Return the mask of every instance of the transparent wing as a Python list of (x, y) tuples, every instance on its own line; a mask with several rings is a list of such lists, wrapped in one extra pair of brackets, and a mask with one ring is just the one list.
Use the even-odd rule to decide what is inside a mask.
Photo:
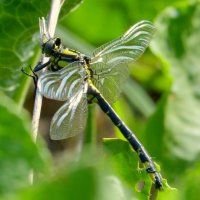
[(98, 88), (111, 103), (115, 101), (118, 97), (121, 90), (121, 86), (120, 84), (124, 82), (128, 75), (128, 63), (137, 60), (143, 53), (148, 45), (151, 38), (154, 32), (154, 26), (148, 21), (140, 21), (140, 22), (131, 27), (128, 31), (119, 38), (108, 43), (102, 46), (95, 50), (93, 54), (95, 56), (91, 60), (91, 67), (93, 70), (95, 75), (93, 78), (94, 85)]
[(85, 126), (87, 118), (87, 101), (86, 90), (87, 84), (86, 84), (73, 96), (55, 113), (51, 122), (50, 133), (50, 135), (51, 139), (55, 140), (59, 140), (68, 138), (76, 135), (84, 131)]
[(100, 62), (105, 64), (109, 64), (119, 62), (130, 62), (135, 60), (139, 58), (143, 53), (148, 45), (151, 38), (154, 32), (154, 27), (152, 23), (148, 21), (140, 21), (123, 34), (121, 37), (108, 43), (103, 45), (95, 50), (93, 53), (94, 57), (92, 59), (92, 63)]
[(80, 88), (84, 81), (85, 75), (85, 71), (80, 62), (75, 62), (73, 63), (72, 63), (60, 70), (55, 72), (50, 72), (48, 71), (40, 76), (38, 82), (38, 87), (41, 94), (47, 98), (52, 99), (63, 101), (67, 100), (69, 98), (78, 92)]
[(129, 74), (129, 72), (128, 67), (126, 63), (118, 62), (117, 63), (104, 65), (104, 66), (101, 64), (95, 64), (96, 70), (94, 70), (94, 74), (92, 78), (91, 78), (93, 83), (98, 89), (103, 96), (105, 97), (108, 102), (112, 104), (113, 103), (118, 99), (122, 89), (122, 87), (127, 78)]

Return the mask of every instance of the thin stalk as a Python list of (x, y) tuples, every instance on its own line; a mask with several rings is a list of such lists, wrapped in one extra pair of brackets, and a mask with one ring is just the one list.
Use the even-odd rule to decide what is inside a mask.
[[(64, 0), (52, 0), (51, 4), (51, 8), (48, 19), (48, 27), (47, 25), (48, 35), (51, 37), (55, 36), (54, 35), (57, 22), (60, 11), (61, 8), (64, 2)], [(36, 90), (36, 95), (35, 97), (33, 113), (32, 124), (32, 137), (34, 142), (36, 142), (37, 138), (39, 123), (42, 105), (42, 96), (39, 91), (39, 90), (38, 86)], [(44, 33), (44, 30), (46, 30), (46, 22), (43, 18), (42, 20), (44, 20), (39, 22), (41, 22), (40, 26), (40, 31)], [(43, 63), (47, 62), (48, 60), (49, 59), (44, 56), (46, 55), (42, 55), (40, 61)], [(29, 176), (29, 180), (32, 185), (33, 183), (33, 173), (32, 169)], [(41, 35), (41, 42), (42, 44), (43, 35)], [(42, 28), (41, 26), (42, 24), (43, 26)]]
[(156, 186), (152, 184), (150, 193), (149, 200), (156, 200), (158, 196), (158, 190), (154, 187)]
[(48, 32), (51, 38), (52, 37), (54, 36), (55, 30), (57, 23), (60, 11), (61, 8), (65, 0), (52, 0), (50, 13), (48, 19)]
[(90, 146), (93, 150), (96, 146), (96, 127), (95, 118), (96, 120), (95, 113), (95, 108), (94, 106), (96, 105), (88, 105), (88, 117), (87, 122), (86, 131), (84, 139), (84, 144), (86, 144), (86, 146)]
[[(49, 12), (47, 31), (48, 29), (48, 34), (49, 34), (51, 38), (54, 35), (57, 22), (61, 7), (63, 5), (64, 1), (65, 0), (52, 0), (50, 14)], [(37, 86), (36, 92), (36, 96), (35, 97), (33, 113), (32, 124), (32, 133), (33, 141), (36, 142), (37, 138), (39, 123), (40, 116), (42, 105), (42, 96), (39, 91)], [(43, 63), (47, 62), (49, 60), (43, 55), (42, 54), (40, 61)], [(46, 31), (45, 24), (45, 20), (43, 20), (43, 26), (45, 27), (40, 27), (43, 31), (41, 31), (42, 33), (45, 29)], [(43, 36), (42, 34), (41, 37), (41, 41), (42, 43)]]

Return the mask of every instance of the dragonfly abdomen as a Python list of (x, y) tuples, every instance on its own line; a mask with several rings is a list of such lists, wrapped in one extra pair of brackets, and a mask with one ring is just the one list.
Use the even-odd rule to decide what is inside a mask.
[(152, 161), (150, 157), (142, 145), (136, 137), (132, 132), (124, 123), (115, 112), (109, 104), (98, 91), (94, 88), (90, 87), (89, 90), (90, 93), (97, 99), (98, 103), (101, 108), (109, 117), (115, 125), (116, 126), (117, 126), (123, 135), (128, 141), (132, 147), (136, 152), (141, 162), (144, 166), (147, 172), (154, 183), (156, 188), (161, 189), (163, 188), (162, 179), (161, 175), (158, 173), (153, 161)]

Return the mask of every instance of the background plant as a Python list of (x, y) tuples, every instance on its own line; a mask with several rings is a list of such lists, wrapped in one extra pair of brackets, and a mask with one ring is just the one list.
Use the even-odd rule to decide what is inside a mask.
[[(200, 103), (199, 94), (199, 80), (200, 71), (199, 58), (200, 6), (199, 1), (149, 1), (107, 0), (97, 1), (87, 0), (76, 10), (66, 17), (63, 17), (81, 1), (67, 1), (63, 7), (57, 29), (57, 33), (66, 45), (89, 54), (92, 49), (120, 35), (131, 25), (142, 19), (147, 19), (155, 23), (157, 30), (149, 50), (145, 54), (138, 62), (132, 65), (131, 78), (125, 85), (121, 100), (114, 105), (115, 109), (127, 124), (138, 136), (154, 159), (160, 164), (163, 175), (167, 178), (170, 185), (177, 188), (177, 192), (168, 190), (158, 194), (157, 199), (198, 199), (198, 191), (200, 183), (199, 171), (200, 167), (199, 156), (200, 147), (199, 142), (200, 135), (199, 110)], [(47, 15), (51, 4), (48, 0), (40, 1), (36, 0), (24, 1), (11, 0), (13, 1), (0, 1), (0, 8), (1, 12), (0, 19), (1, 26), (0, 33), (0, 87), (1, 91), (0, 98), (0, 192), (1, 198), (22, 199), (78, 199), (82, 198), (87, 199), (148, 199), (151, 184), (146, 174), (137, 172), (137, 158), (130, 149), (126, 142), (119, 140), (104, 140), (104, 146), (109, 157), (95, 149), (102, 143), (95, 144), (96, 137), (113, 136), (121, 137), (117, 131), (112, 129), (112, 123), (97, 110), (97, 130), (94, 129), (94, 114), (91, 110), (86, 136), (92, 131), (94, 138), (89, 137), (85, 143), (93, 144), (93, 154), (86, 150), (79, 162), (75, 162), (75, 154), (71, 154), (71, 158), (66, 158), (67, 152), (56, 154), (70, 145), (75, 146), (76, 142), (50, 142), (46, 136), (47, 143), (53, 153), (53, 157), (40, 137), (36, 145), (32, 142), (31, 135), (30, 118), (22, 106), (32, 109), (33, 92), (28, 89), (32, 80), (22, 74), (20, 70), (22, 66), (35, 65), (38, 59), (40, 52), (37, 44), (39, 40), (38, 18)], [(51, 104), (46, 100), (43, 105), (43, 115), (41, 121), (41, 132), (45, 132), (43, 126), (57, 108), (57, 104)], [(28, 177), (31, 167), (35, 172), (35, 184), (29, 188)], [(139, 188), (137, 183), (144, 179), (146, 183), (140, 192), (136, 192)], [(96, 150), (98, 154), (98, 160), (95, 154)]]

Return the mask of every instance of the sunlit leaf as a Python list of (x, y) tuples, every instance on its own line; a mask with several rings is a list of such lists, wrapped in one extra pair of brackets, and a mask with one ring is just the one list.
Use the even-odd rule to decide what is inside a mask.
[(2, 93), (0, 93), (0, 139), (0, 172), (1, 170), (0, 177), (0, 195), (4, 194), (8, 194), (20, 188), (25, 187), (30, 184), (29, 179), (30, 174), (31, 170), (41, 171), (44, 167), (44, 164), (38, 148), (33, 142), (30, 133), (30, 128), (27, 115), (24, 113), (18, 111), (18, 107), (9, 99)]
[(168, 6), (172, 4), (180, 3), (184, 4), (188, 0), (183, 0), (153, 1), (145, 0), (141, 1), (135, 0), (102, 0), (100, 1), (86, 0), (79, 9), (75, 12), (71, 14), (62, 22), (64, 26), (69, 28), (84, 38), (88, 41), (93, 44), (99, 45), (104, 43), (117, 37), (125, 31), (132, 25), (138, 21), (141, 20), (147, 19), (152, 21), (158, 14), (161, 10)]
[(178, 184), (177, 190), (173, 190), (169, 191), (169, 190), (163, 192), (159, 194), (159, 200), (169, 200), (167, 199), (177, 200), (187, 199), (198, 200), (199, 198), (199, 194), (200, 176), (200, 172), (199, 174), (200, 168), (200, 163), (198, 162), (196, 162), (194, 167), (189, 167), (188, 170), (183, 173), (182, 172), (182, 176)]
[(137, 83), (132, 80), (129, 80), (124, 86), (124, 93), (125, 95), (131, 103), (135, 107), (146, 117), (148, 117), (154, 110), (155, 109), (153, 101), (151, 100), (149, 96), (142, 87), (137, 84)]
[[(54, 175), (48, 177), (42, 182), (33, 186), (23, 190), (14, 196), (8, 200), (14, 199), (13, 200), (19, 199), (20, 200), (33, 199), (42, 200), (46, 199), (57, 200), (57, 199), (62, 200), (78, 200), (82, 199), (93, 200), (108, 200), (112, 199), (119, 200), (123, 200), (130, 199), (130, 195), (124, 188), (121, 182), (113, 173), (109, 175), (108, 171), (109, 165), (108, 163), (102, 163), (101, 156), (94, 158), (92, 155), (88, 160), (88, 155), (83, 153), (87, 158), (81, 161), (71, 163), (62, 161), (62, 165), (62, 166), (58, 164), (59, 170), (55, 170)], [(63, 165), (63, 164), (67, 163), (67, 167)]]
[[(4, 1), (0, 1), (0, 8), (1, 12), (0, 19), (0, 27), (1, 25), (0, 33), (1, 37), (0, 38), (0, 74), (5, 76), (0, 76), (0, 90), (3, 91), (10, 96), (15, 99), (19, 99), (18, 95), (19, 91), (23, 90), (22, 82), (27, 78), (20, 70), (22, 66), (29, 65), (26, 63), (34, 54), (34, 48), (39, 42), (39, 33), (38, 35), (39, 27), (39, 17), (46, 17), (49, 11), (50, 7), (51, 1), (47, 0), (40, 1), (36, 0), (29, 0), (31, 1), (21, 0), (22, 1), (14, 0), (8, 1), (2, 0)], [(81, 0), (75, 1), (66, 1), (63, 7), (64, 8), (61, 17), (69, 12), (81, 2)]]
[(106, 152), (109, 156), (108, 155), (108, 160), (110, 160), (113, 165), (114, 168), (121, 179), (125, 182), (129, 189), (141, 199), (148, 199), (151, 187), (151, 181), (147, 174), (145, 170), (139, 171), (138, 166), (138, 158), (137, 154), (133, 151), (128, 143), (128, 142), (118, 139), (104, 139), (104, 145)]
[[(200, 95), (199, 91), (200, 79), (200, 59), (199, 55), (200, 51), (200, 42), (199, 38), (200, 32), (200, 23), (199, 19), (200, 15), (200, 3), (189, 5), (190, 6), (172, 7), (167, 9), (159, 15), (156, 21), (157, 31), (154, 41), (152, 43), (152, 49), (163, 61), (168, 63), (169, 70), (173, 78), (173, 82), (165, 100), (157, 110), (146, 131), (148, 138), (147, 142), (151, 143), (149, 150), (156, 153), (152, 156), (159, 156), (158, 159), (162, 157), (164, 164), (164, 168), (168, 170), (172, 177), (174, 173), (178, 173), (186, 166), (188, 162), (194, 161), (199, 158), (200, 151), (200, 147), (199, 143), (200, 139), (200, 125), (199, 121), (200, 117)], [(159, 146), (151, 144), (156, 141)], [(158, 137), (153, 134), (157, 133)], [(152, 141), (150, 138), (152, 135)]]
[(200, 172), (199, 174), (200, 168), (200, 163), (198, 162), (199, 163), (195, 163), (195, 167), (187, 170), (182, 178), (179, 191), (180, 190), (181, 190), (180, 195), (180, 199), (184, 199), (183, 198), (187, 199), (191, 199), (198, 200), (199, 196), (199, 192), (200, 178)]
[(61, 18), (65, 16), (71, 12), (72, 12), (79, 6), (80, 6), (81, 3), (83, 3), (83, 0), (65, 0), (63, 5), (62, 8), (60, 15)]

